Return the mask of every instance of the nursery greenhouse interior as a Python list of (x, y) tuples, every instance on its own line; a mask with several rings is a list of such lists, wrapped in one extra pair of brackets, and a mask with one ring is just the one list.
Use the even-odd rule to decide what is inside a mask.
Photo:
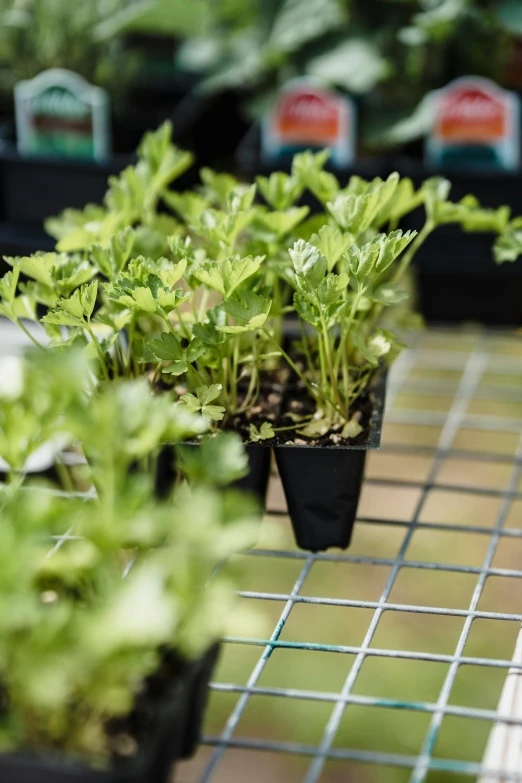
[(155, 0), (0, 0), (0, 783), (496, 783), (522, 780), (522, 5), (511, 0)]

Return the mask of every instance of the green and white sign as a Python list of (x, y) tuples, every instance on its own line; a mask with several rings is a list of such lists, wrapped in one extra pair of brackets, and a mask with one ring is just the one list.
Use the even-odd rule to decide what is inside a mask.
[(67, 70), (58, 68), (45, 71), (32, 79), (18, 83), (15, 87), (15, 103), (18, 150), (24, 156), (45, 156), (88, 159), (102, 161), (108, 157), (110, 150), (109, 98), (104, 90), (90, 84), (77, 74)]

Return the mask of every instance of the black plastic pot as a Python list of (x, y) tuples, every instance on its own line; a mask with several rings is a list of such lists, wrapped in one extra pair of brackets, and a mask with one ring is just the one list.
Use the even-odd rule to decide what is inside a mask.
[(218, 659), (220, 650), (220, 645), (216, 643), (197, 661), (191, 665), (185, 681), (185, 702), (183, 728), (179, 758), (184, 759), (190, 758), (194, 753), (200, 741), (204, 716), (208, 700), (210, 680)]
[[(496, 236), (488, 233), (464, 233), (457, 225), (440, 226), (426, 241), (417, 254), (414, 265), (417, 284), (417, 308), (429, 323), (450, 323), (476, 321), (491, 325), (519, 325), (522, 320), (522, 263), (496, 265), (492, 248)], [(409, 176), (417, 187), (427, 178), (435, 174), (444, 176), (452, 182), (451, 199), (456, 202), (469, 193), (475, 195), (484, 206), (494, 208), (506, 204), (511, 208), (513, 216), (522, 215), (522, 173), (491, 172), (446, 168), (435, 171), (425, 167), (422, 162), (407, 158), (397, 158), (394, 167), (404, 176)], [(406, 218), (401, 227), (419, 230), (424, 222), (424, 210), (420, 208)]]
[(374, 389), (374, 407), (366, 443), (354, 446), (305, 446), (283, 445), (275, 447), (275, 455), (297, 544), (300, 548), (314, 552), (323, 551), (331, 547), (347, 548), (350, 544), (362, 483), (367, 450), (378, 448), (380, 443), (386, 384), (386, 376), (383, 371), (378, 377)]
[(112, 158), (105, 164), (86, 161), (24, 157), (20, 156), (13, 145), (5, 143), (0, 149), (0, 218), (5, 223), (23, 226), (41, 226), (47, 217), (58, 214), (66, 208), (82, 208), (88, 203), (101, 203), (105, 194), (109, 176), (118, 173), (133, 161), (133, 157), (125, 156)]
[[(245, 449), (249, 462), (249, 469), (246, 475), (232, 484), (231, 486), (254, 494), (264, 508), (270, 472), (271, 452), (269, 448), (255, 444), (246, 444)], [(156, 472), (156, 490), (158, 497), (163, 498), (167, 497), (173, 486), (176, 478), (175, 447), (170, 445), (165, 445), (161, 450), (158, 456)], [(199, 444), (183, 444), (184, 448), (198, 449)]]
[(189, 665), (177, 690), (162, 700), (151, 723), (149, 735), (135, 758), (116, 761), (111, 768), (106, 770), (96, 770), (50, 755), (0, 755), (0, 780), (4, 783), (165, 783), (172, 780), (172, 765), (178, 759), (185, 759), (192, 755), (199, 741), (203, 716), (207, 701), (208, 685), (220, 648), (216, 643), (198, 662)]

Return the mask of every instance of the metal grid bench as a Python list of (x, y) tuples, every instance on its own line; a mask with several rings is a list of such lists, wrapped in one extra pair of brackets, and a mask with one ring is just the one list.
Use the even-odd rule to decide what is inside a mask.
[[(522, 651), (515, 657), (515, 644), (522, 620), (522, 506), (522, 338), (500, 332), (438, 330), (422, 333), (396, 363), (390, 375), (382, 450), (370, 457), (353, 549), (313, 555), (296, 550), (286, 532), (287, 546), (258, 548), (244, 556), (258, 562), (256, 589), (241, 590), (242, 599), (268, 609), (274, 621), (272, 633), (262, 638), (231, 636), (225, 639), (224, 664), (211, 687), (213, 705), (203, 746), (195, 760), (181, 767), (175, 779), (181, 783), (203, 783), (242, 780), (329, 781), (391, 781), (522, 780), (520, 741), (522, 721), (520, 686), (505, 690), (501, 705), (491, 703), (492, 693), (500, 692), (509, 671), (521, 682)], [(415, 752), (404, 752), (387, 742), (381, 748), (378, 736), (350, 739), (350, 731), (339, 731), (350, 714), (364, 709), (378, 711), (382, 738), (406, 713), (420, 724)], [(398, 660), (413, 668), (407, 695), (380, 696), (363, 670), (368, 664), (388, 666), (390, 683)], [(338, 625), (348, 627), (357, 610), (360, 642), (341, 644), (317, 641), (313, 618), (335, 608)], [(482, 739), (469, 755), (464, 747), (458, 758), (438, 749), (447, 721), (468, 721), (470, 742), (478, 726)], [(277, 729), (277, 714), (290, 702), (305, 723), (312, 704), (320, 730), (314, 743), (299, 741), (299, 717), (290, 728)], [(356, 567), (386, 570), (375, 598), (350, 596), (350, 575)], [(275, 659), (289, 653), (302, 675), (298, 688), (268, 676)], [(447, 651), (432, 650), (423, 637), (427, 621), (451, 622), (454, 638), (439, 639), (447, 642)], [(438, 665), (443, 674), (429, 699), (414, 694), (423, 690), (422, 662)], [(320, 653), (344, 668), (340, 687), (333, 692), (324, 684), (328, 666), (319, 663)], [(274, 477), (268, 512), (287, 531), (289, 526)], [(472, 704), (458, 703), (458, 678), (463, 671), (473, 673)], [(274, 726), (264, 725), (260, 737), (256, 733), (256, 704), (270, 700)], [(400, 636), (383, 632), (389, 616), (408, 625), (408, 645), (394, 644)], [(346, 580), (337, 580), (339, 596), (321, 588), (329, 569), (346, 568)], [(489, 624), (484, 636), (485, 654), (473, 654), (473, 623)], [(274, 575), (281, 564), (293, 569), (287, 590), (274, 592)], [(372, 541), (392, 534), (397, 551), (371, 553)], [(496, 677), (487, 708), (480, 706), (481, 682), (492, 672)], [(295, 614), (313, 609), (308, 625), (300, 615), (290, 629)], [(238, 649), (251, 666), (245, 679), (245, 662), (238, 666)], [(366, 528), (370, 533), (360, 547), (357, 534)], [(417, 578), (425, 579), (419, 596), (414, 595)], [(465, 581), (465, 590), (450, 587), (458, 579)], [(450, 584), (448, 591), (437, 592), (444, 581)], [(458, 513), (452, 517), (451, 505), (457, 503)], [(263, 755), (272, 760), (264, 767)]]

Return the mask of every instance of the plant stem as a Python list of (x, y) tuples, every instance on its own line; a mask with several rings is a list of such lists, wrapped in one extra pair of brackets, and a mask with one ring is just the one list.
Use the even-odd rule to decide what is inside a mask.
[(100, 345), (90, 325), (90, 321), (85, 321), (85, 327), (91, 338), (95, 347), (100, 363), (102, 372), (104, 379), (109, 383), (110, 379), (104, 356)]
[(325, 354), (328, 371), (330, 378), (329, 386), (331, 390), (333, 399), (336, 400), (337, 404), (343, 407), (343, 402), (340, 396), (338, 388), (337, 377), (334, 366), (331, 349), (330, 337), (325, 319), (321, 310), (320, 309), (320, 314), (323, 333), (323, 338), (325, 350)]
[(267, 329), (262, 329), (269, 341), (275, 345), (278, 350), (306, 387), (311, 395), (313, 399), (317, 399), (318, 394), (344, 417), (345, 415), (332, 400), (330, 400), (320, 387), (311, 385), (304, 375), (293, 361), (291, 358), (270, 334)]
[(38, 342), (31, 332), (25, 327), (21, 320), (14, 318), (15, 322), (17, 325), (40, 350), (46, 352), (47, 350), (42, 344)]

